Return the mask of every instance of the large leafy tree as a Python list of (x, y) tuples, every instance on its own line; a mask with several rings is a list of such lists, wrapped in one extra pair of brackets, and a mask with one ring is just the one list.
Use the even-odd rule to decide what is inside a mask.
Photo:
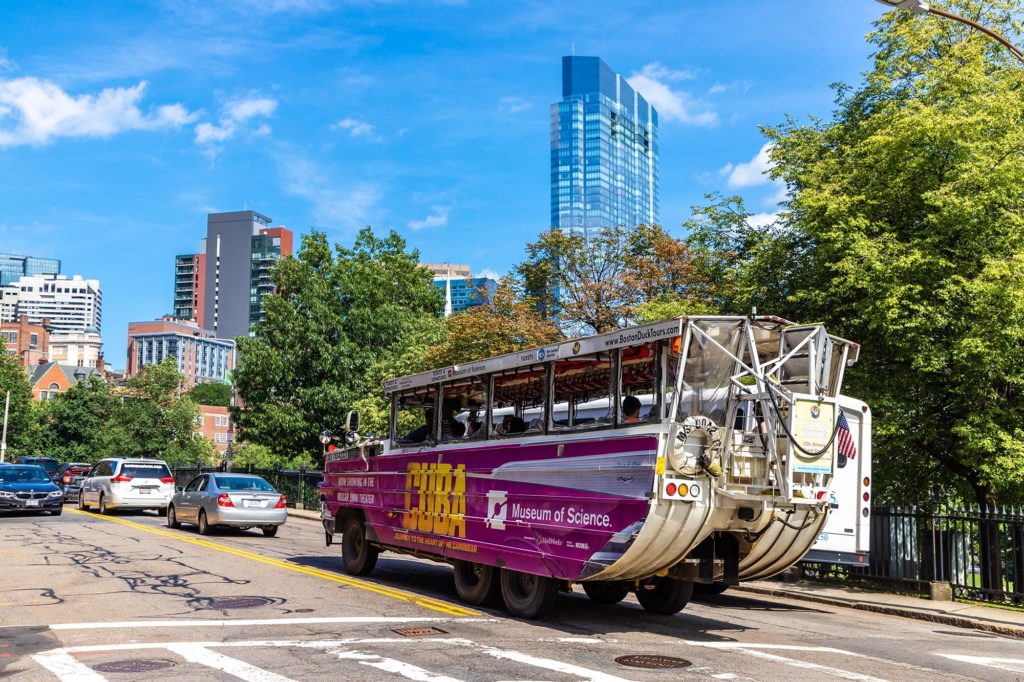
[(123, 455), (121, 450), (127, 438), (120, 397), (115, 395), (108, 384), (98, 377), (91, 376), (44, 403), (45, 408), (44, 427), (50, 444), (48, 450), (52, 455), (63, 461), (94, 462), (106, 457)]
[(188, 393), (189, 397), (195, 402), (200, 405), (226, 407), (230, 407), (231, 395), (231, 386), (227, 384), (213, 382), (196, 384)]
[[(720, 275), (719, 301), (734, 307), (753, 306), (801, 320), (825, 320), (832, 331), (863, 343), (862, 361), (848, 375), (848, 393), (865, 398), (874, 410), (876, 489), (889, 499), (908, 500), (926, 498), (932, 486), (961, 490), (981, 503), (1021, 500), (1024, 493), (1024, 123), (1024, 70), (1003, 47), (962, 24), (900, 12), (889, 12), (868, 39), (876, 47), (874, 67), (857, 87), (837, 86), (837, 110), (830, 120), (795, 121), (764, 129), (772, 143), (773, 175), (788, 184), (789, 201), (776, 226), (752, 228), (741, 205), (725, 198), (696, 215), (694, 245), (706, 257), (699, 263)], [(1016, 39), (1020, 34), (1020, 6), (1012, 0), (954, 0), (949, 8)]]
[[(239, 340), (240, 361), (234, 377), (243, 404), (234, 410), (242, 439), (264, 445), (284, 454), (321, 453), (317, 435), (323, 428), (341, 429), (346, 411), (368, 397), (379, 394), (383, 368), (397, 358), (423, 356), (416, 348), (439, 342), (442, 329), (438, 317), (444, 304), (439, 291), (432, 285), (430, 273), (418, 265), (418, 253), (407, 251), (404, 240), (394, 232), (380, 239), (367, 227), (359, 233), (352, 248), (337, 246), (332, 250), (324, 233), (314, 231), (304, 237), (298, 257), (282, 260), (276, 272), (277, 294), (263, 299), (267, 318), (258, 326), (255, 338)], [(418, 342), (433, 329), (438, 336)]]
[(33, 406), (31, 387), (24, 369), (15, 357), (0, 355), (0, 429), (2, 429), (3, 414), (7, 393), (10, 392), (7, 427), (7, 454), (9, 459), (21, 456), (41, 454), (36, 452), (39, 435), (35, 410)]

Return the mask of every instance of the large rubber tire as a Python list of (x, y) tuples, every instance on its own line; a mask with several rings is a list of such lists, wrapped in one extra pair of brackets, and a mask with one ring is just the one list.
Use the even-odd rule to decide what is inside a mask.
[(105, 496), (101, 493), (99, 498), (98, 507), (99, 514), (104, 515), (109, 514), (111, 510), (107, 507)]
[(205, 510), (200, 510), (198, 517), (198, 533), (201, 535), (208, 535), (211, 529), (210, 528)]
[(370, 544), (367, 538), (363, 519), (353, 516), (348, 518), (344, 526), (342, 542), (342, 561), (345, 571), (351, 575), (360, 576), (368, 575), (375, 567), (378, 556), (378, 549)]
[(693, 591), (694, 595), (709, 596), (714, 596), (722, 594), (730, 587), (727, 583), (721, 582), (715, 582), (713, 583), (694, 583), (694, 587)]
[(89, 511), (89, 506), (86, 504), (84, 496), (83, 491), (80, 490), (78, 500), (78, 509), (81, 511)]
[(693, 593), (693, 582), (676, 580), (668, 577), (659, 577), (650, 582), (639, 586), (636, 590), (637, 599), (643, 608), (650, 613), (661, 615), (672, 615), (682, 610), (688, 602)]
[(181, 523), (177, 520), (176, 513), (175, 509), (173, 505), (169, 505), (167, 509), (166, 519), (166, 523), (167, 527), (174, 529), (178, 529), (181, 527)]
[(278, 529), (278, 525), (267, 525), (262, 527), (262, 531), (265, 537), (273, 537), (277, 535)]
[(540, 619), (549, 615), (556, 605), (560, 583), (556, 579), (509, 570), (502, 568), (500, 578), (501, 592), (506, 608), (512, 616), (528, 619)]
[(49, 512), (51, 516), (61, 516), (63, 507), (61, 506), (56, 509)]
[(464, 602), (472, 605), (497, 604), (500, 598), (500, 585), (496, 568), (467, 561), (458, 560), (454, 562), (453, 570), (455, 587), (459, 597)]
[(616, 604), (622, 601), (628, 594), (630, 590), (630, 584), (625, 581), (585, 581), (581, 583), (585, 593), (594, 603), (609, 605)]

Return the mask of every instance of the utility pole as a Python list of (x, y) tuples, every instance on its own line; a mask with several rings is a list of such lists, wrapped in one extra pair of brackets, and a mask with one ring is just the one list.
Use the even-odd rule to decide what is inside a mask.
[(9, 409), (10, 397), (10, 389), (6, 393), (4, 413), (3, 421), (2, 436), (0, 436), (0, 462), (5, 462), (7, 446), (7, 430)]

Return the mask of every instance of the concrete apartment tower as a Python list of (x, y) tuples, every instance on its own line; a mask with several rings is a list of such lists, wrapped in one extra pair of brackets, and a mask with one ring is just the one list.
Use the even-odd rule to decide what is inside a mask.
[(201, 326), (213, 332), (216, 337), (224, 339), (251, 335), (254, 324), (263, 319), (262, 298), (275, 290), (269, 274), (282, 256), (292, 254), (292, 232), (282, 227), (271, 227), (271, 219), (253, 210), (241, 211), (209, 214), (205, 250), (205, 264), (204, 289)]

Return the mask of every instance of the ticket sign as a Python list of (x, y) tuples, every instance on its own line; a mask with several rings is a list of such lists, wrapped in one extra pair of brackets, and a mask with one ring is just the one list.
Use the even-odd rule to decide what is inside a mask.
[(793, 457), (792, 472), (797, 473), (827, 474), (832, 472), (833, 467), (835, 444), (834, 440), (825, 451), (815, 455), (808, 455), (807, 452), (817, 453), (825, 448), (833, 434), (836, 422), (835, 404), (813, 400), (797, 399), (793, 407), (791, 429), (795, 444), (800, 446), (806, 453), (794, 446), (792, 453)]

